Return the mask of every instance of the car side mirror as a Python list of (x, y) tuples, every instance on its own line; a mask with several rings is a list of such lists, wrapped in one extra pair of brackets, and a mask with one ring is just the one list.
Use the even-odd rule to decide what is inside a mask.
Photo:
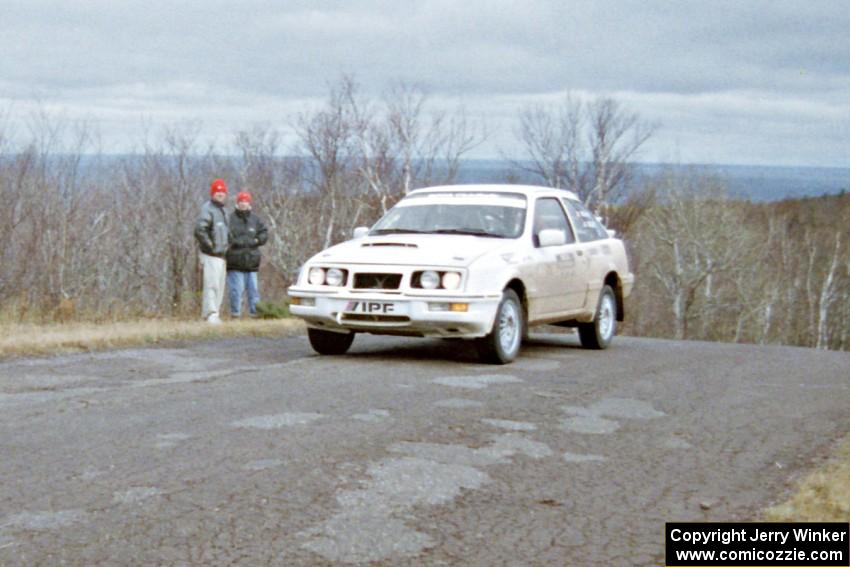
[(566, 244), (566, 236), (564, 230), (554, 229), (545, 229), (539, 232), (538, 237), (539, 247), (559, 246)]
[(361, 226), (360, 227), (356, 227), (353, 232), (353, 239), (357, 239), (361, 238), (366, 237), (369, 231), (369, 227)]

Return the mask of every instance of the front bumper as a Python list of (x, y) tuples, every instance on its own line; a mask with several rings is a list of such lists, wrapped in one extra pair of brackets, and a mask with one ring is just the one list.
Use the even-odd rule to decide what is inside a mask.
[[(462, 294), (440, 295), (371, 292), (365, 293), (353, 293), (348, 290), (322, 292), (293, 286), (288, 289), (289, 296), (301, 304), (290, 304), (290, 313), (304, 320), (308, 326), (333, 331), (350, 331), (413, 336), (473, 338), (487, 335), (492, 328), (497, 308), (501, 300), (501, 295), (468, 295)], [(436, 310), (435, 305), (447, 308), (452, 304), (466, 304), (466, 311)]]

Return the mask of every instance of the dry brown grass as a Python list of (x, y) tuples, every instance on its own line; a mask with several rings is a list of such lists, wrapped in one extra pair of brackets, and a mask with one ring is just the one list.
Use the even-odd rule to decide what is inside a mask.
[(837, 451), (831, 456), (828, 462), (811, 473), (798, 484), (797, 491), (787, 501), (764, 511), (765, 519), (769, 521), (823, 521), (846, 522), (850, 521), (850, 435), (839, 446)]
[(47, 325), (0, 323), (0, 358), (101, 350), (111, 348), (154, 344), (162, 341), (208, 339), (222, 337), (251, 336), (285, 336), (297, 334), (305, 328), (298, 319), (281, 319), (228, 321), (221, 325), (214, 326), (198, 321), (157, 319), (114, 323), (75, 323)]

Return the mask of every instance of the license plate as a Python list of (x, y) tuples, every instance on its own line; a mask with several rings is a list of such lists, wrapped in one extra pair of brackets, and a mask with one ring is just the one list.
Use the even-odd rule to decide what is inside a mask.
[(400, 310), (400, 306), (393, 302), (365, 301), (349, 301), (345, 308), (345, 312), (351, 313), (372, 314), (384, 314), (388, 315), (393, 314), (397, 314)]

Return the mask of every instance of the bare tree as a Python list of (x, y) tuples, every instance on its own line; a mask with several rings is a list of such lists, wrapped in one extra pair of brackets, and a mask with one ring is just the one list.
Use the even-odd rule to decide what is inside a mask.
[(588, 110), (588, 117), (590, 125), (589, 142), (591, 149), (594, 185), (592, 189), (582, 188), (580, 194), (586, 204), (595, 203), (603, 209), (622, 196), (631, 172), (631, 163), (638, 151), (652, 135), (654, 127), (642, 122), (637, 114), (627, 111), (615, 99), (601, 98), (591, 103)]
[(643, 248), (643, 275), (649, 273), (662, 286), (671, 307), (674, 339), (690, 338), (689, 326), (696, 307), (701, 306), (700, 318), (711, 316), (712, 301), (717, 295), (715, 279), (733, 267), (742, 246), (742, 239), (732, 230), (740, 227), (740, 220), (734, 209), (726, 201), (721, 187), (712, 180), (690, 176), (682, 177), (669, 174), (661, 180), (656, 190), (659, 197), (658, 203), (644, 216), (640, 244)]
[(829, 325), (832, 308), (838, 298), (837, 281), (842, 254), (841, 232), (836, 232), (834, 239), (835, 243), (825, 278), (823, 279), (818, 300), (817, 319), (817, 337), (816, 348), (820, 349), (824, 349), (828, 348), (830, 341)]
[(398, 83), (385, 94), (380, 107), (352, 99), (350, 103), (356, 126), (356, 137), (359, 149), (358, 170), (372, 192), (377, 198), (382, 213), (414, 188), (436, 183), (446, 183), (456, 179), (462, 158), (487, 138), (486, 129), (468, 119), (462, 108), (450, 113), (443, 111), (429, 111), (425, 92), (418, 86), (405, 83)]
[(514, 166), (538, 176), (548, 186), (573, 190), (577, 192), (587, 184), (584, 178), (587, 174), (580, 139), (583, 126), (583, 104), (568, 94), (560, 105), (547, 105), (539, 104), (527, 106), (520, 111), (518, 128), (515, 133), (525, 151), (529, 164), (513, 161)]
[(601, 97), (585, 104), (568, 95), (557, 105), (530, 105), (521, 110), (519, 116), (519, 127), (515, 134), (524, 150), (528, 163), (514, 161), (514, 166), (538, 176), (546, 185), (572, 190), (588, 205), (603, 211), (623, 196), (630, 180), (631, 165), (638, 152), (654, 132), (654, 127), (642, 121), (637, 114), (627, 110), (614, 99)]
[(322, 247), (328, 247), (339, 235), (339, 224), (344, 214), (346, 197), (353, 188), (353, 157), (355, 149), (354, 130), (355, 122), (349, 102), (355, 95), (357, 87), (353, 79), (347, 76), (342, 78), (338, 86), (332, 88), (328, 99), (324, 107), (312, 113), (299, 116), (296, 129), (303, 151), (311, 160), (308, 167), (308, 172), (314, 172), (309, 177), (312, 188), (319, 197), (319, 213), (317, 225), (326, 227), (320, 242)]

